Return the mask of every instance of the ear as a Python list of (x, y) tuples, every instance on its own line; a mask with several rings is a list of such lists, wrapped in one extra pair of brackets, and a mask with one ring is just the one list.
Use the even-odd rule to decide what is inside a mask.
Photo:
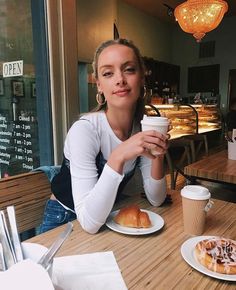
[(102, 91), (100, 83), (97, 79), (96, 82), (98, 93), (100, 91), (101, 92)]

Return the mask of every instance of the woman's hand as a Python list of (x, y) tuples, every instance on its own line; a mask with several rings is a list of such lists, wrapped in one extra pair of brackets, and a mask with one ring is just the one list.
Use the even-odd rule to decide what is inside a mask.
[(124, 164), (126, 161), (137, 158), (139, 156), (144, 156), (151, 159), (155, 159), (159, 155), (165, 154), (168, 148), (168, 144), (169, 134), (165, 135), (161, 134), (162, 133), (153, 130), (146, 131), (140, 132), (132, 136), (128, 139), (120, 144), (111, 154), (107, 162), (109, 166), (120, 173), (122, 173)]

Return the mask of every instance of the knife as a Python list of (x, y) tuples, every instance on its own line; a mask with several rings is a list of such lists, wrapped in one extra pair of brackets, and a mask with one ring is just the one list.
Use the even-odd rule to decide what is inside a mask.
[(9, 234), (6, 222), (5, 216), (3, 211), (1, 209), (0, 214), (0, 241), (2, 245), (4, 258), (6, 267), (7, 269), (9, 268), (16, 263), (16, 258), (12, 244)]
[(17, 262), (19, 262), (23, 260), (23, 254), (21, 246), (21, 244), (17, 227), (16, 220), (15, 210), (14, 206), (8, 206), (7, 209), (8, 216), (10, 228), (11, 234), (11, 238), (12, 242), (16, 257)]
[(63, 243), (67, 238), (71, 232), (73, 228), (73, 224), (70, 222), (68, 222), (65, 229), (62, 233), (60, 233), (58, 237), (48, 250), (41, 258), (38, 263), (39, 264), (44, 267), (47, 271), (49, 270), (50, 266), (55, 255), (60, 248)]

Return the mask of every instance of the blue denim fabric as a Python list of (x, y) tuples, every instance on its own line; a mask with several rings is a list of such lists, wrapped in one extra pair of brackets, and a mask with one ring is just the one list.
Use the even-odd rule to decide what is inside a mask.
[[(52, 191), (57, 199), (63, 204), (69, 208), (74, 209), (74, 204), (72, 194), (71, 184), (70, 165), (69, 161), (64, 157), (63, 163), (61, 168), (62, 170), (52, 179), (51, 183), (52, 187)], [(76, 214), (75, 214), (69, 210), (67, 210), (56, 200), (49, 200), (46, 205), (44, 213), (43, 221), (38, 232), (42, 233), (61, 225), (66, 223), (69, 221), (76, 219)], [(122, 194), (123, 189), (134, 174), (137, 165), (139, 161), (139, 158), (136, 158), (134, 169), (125, 175), (118, 189), (117, 195), (116, 202), (124, 197)], [(101, 151), (96, 158), (96, 164), (98, 171), (98, 176), (99, 178), (107, 161), (105, 160)], [(43, 171), (47, 173), (49, 168), (50, 173), (52, 168), (44, 167), (47, 169)], [(40, 169), (42, 170), (42, 166)]]
[(45, 208), (43, 220), (38, 233), (42, 233), (57, 227), (75, 219), (76, 219), (76, 214), (70, 211), (65, 209), (57, 200), (48, 200), (46, 205)]
[(42, 166), (32, 170), (33, 171), (41, 171), (45, 173), (48, 178), (49, 181), (51, 182), (55, 175), (56, 175), (60, 172), (61, 166)]

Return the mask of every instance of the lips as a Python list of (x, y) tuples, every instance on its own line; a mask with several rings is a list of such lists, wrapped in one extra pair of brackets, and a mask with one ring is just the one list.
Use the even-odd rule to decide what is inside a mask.
[(130, 91), (130, 89), (119, 89), (121, 90), (114, 91), (113, 94), (120, 96), (124, 96), (128, 94)]

